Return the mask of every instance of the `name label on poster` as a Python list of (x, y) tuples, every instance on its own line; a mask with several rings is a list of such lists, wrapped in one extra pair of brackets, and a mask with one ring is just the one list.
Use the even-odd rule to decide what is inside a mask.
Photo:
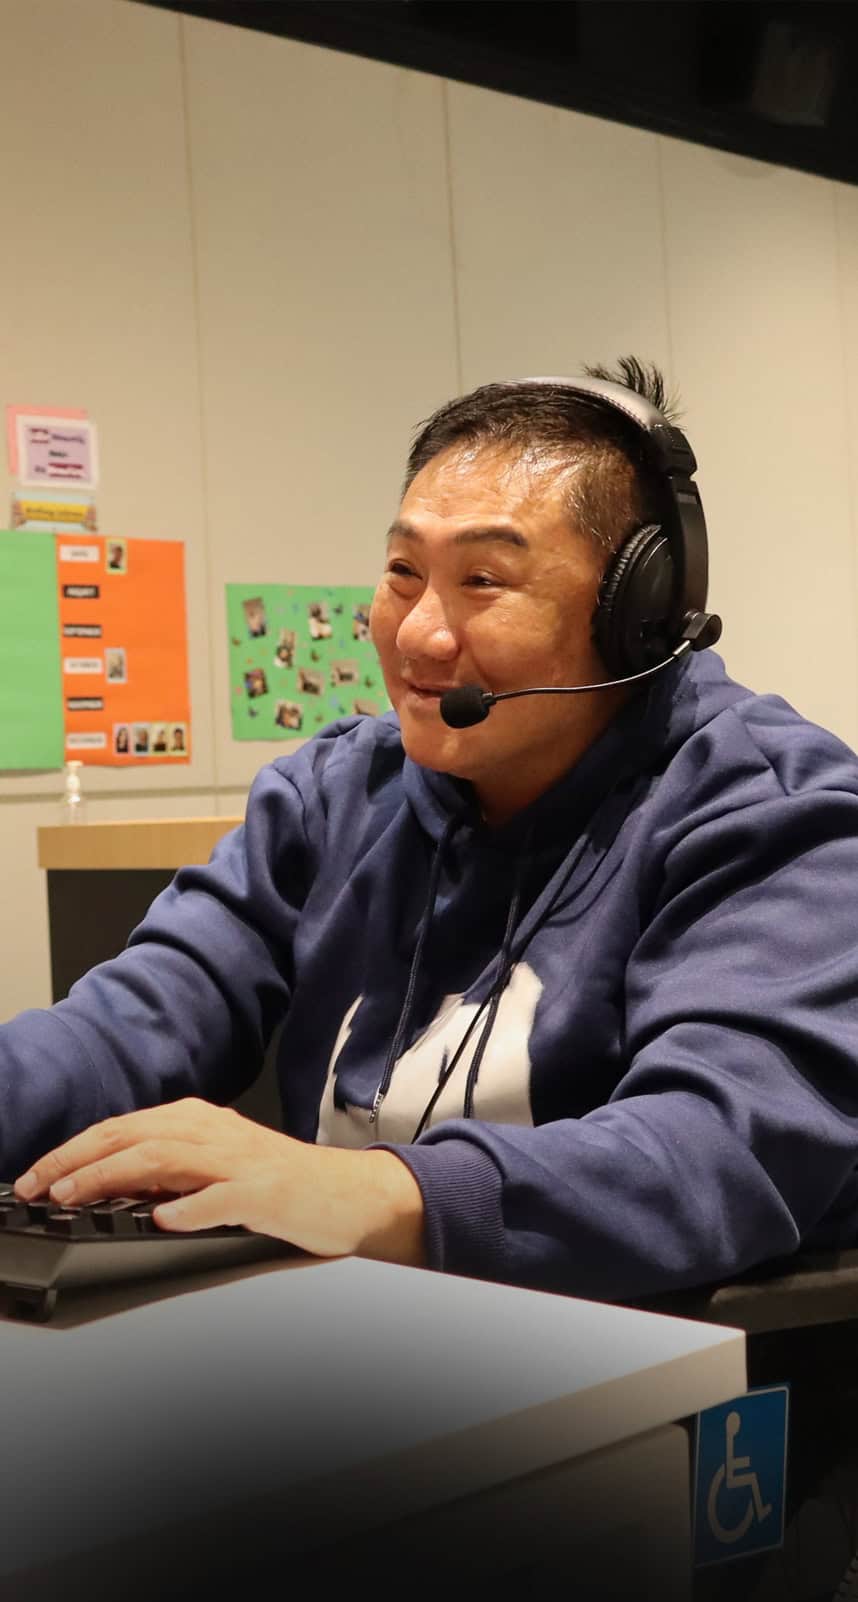
[(65, 657), (63, 661), (63, 672), (70, 675), (77, 674), (100, 674), (104, 671), (102, 658), (76, 657)]
[(97, 599), (100, 593), (98, 585), (70, 584), (63, 584), (62, 589), (63, 597), (70, 599)]
[(83, 563), (98, 563), (100, 559), (100, 552), (98, 546), (88, 545), (60, 545), (59, 552), (60, 561)]

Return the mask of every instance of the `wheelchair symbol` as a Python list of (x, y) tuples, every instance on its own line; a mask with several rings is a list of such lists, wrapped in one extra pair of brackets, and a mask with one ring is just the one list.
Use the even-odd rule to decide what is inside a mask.
[[(763, 1504), (756, 1472), (747, 1472), (751, 1458), (734, 1455), (734, 1442), (741, 1425), (740, 1414), (731, 1410), (726, 1419), (725, 1461), (720, 1464), (711, 1482), (707, 1502), (707, 1515), (710, 1529), (719, 1543), (730, 1544), (740, 1541), (747, 1532), (755, 1517), (761, 1523), (772, 1511), (772, 1504)], [(736, 1525), (724, 1526), (718, 1516), (718, 1497), (724, 1485), (730, 1490), (750, 1487), (751, 1496), (745, 1512)]]

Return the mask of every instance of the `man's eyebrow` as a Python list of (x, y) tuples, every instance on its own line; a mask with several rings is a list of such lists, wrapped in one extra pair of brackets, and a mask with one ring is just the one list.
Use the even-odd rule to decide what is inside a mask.
[[(521, 532), (503, 525), (482, 525), (469, 529), (465, 529), (452, 536), (451, 543), (455, 545), (466, 545), (482, 543), (499, 542), (509, 544), (521, 549), (529, 549), (529, 543)], [(403, 520), (395, 520), (388, 532), (388, 541), (395, 537), (401, 537), (423, 544), (423, 536), (417, 528)]]

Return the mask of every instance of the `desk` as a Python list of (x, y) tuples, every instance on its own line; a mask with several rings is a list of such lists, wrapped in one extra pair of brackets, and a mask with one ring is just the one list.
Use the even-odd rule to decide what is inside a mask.
[(738, 1331), (380, 1263), (298, 1258), (234, 1271), (213, 1283), (176, 1282), (154, 1302), (102, 1302), (100, 1315), (79, 1319), (69, 1303), (47, 1327), (0, 1321), (0, 1351), (4, 1365), (0, 1577), (1, 1601), (178, 1602), (178, 1598), (303, 1596), (299, 1573), (319, 1596), (321, 1579), (347, 1575), (421, 1596), (420, 1581), (462, 1581), (462, 1593), (523, 1596), (574, 1595), (577, 1602), (635, 1596), (678, 1602), (688, 1595), (688, 1440), (678, 1421), (745, 1389), (744, 1336)]

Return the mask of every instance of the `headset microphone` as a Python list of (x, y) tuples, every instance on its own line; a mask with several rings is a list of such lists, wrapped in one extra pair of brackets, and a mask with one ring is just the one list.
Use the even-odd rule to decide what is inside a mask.
[(475, 684), (466, 684), (444, 692), (440, 700), (440, 710), (443, 721), (449, 726), (455, 728), (465, 728), (476, 724), (487, 718), (490, 709), (495, 701), (495, 697)]
[(472, 726), (486, 719), (491, 708), (499, 701), (528, 695), (585, 693), (610, 689), (652, 677), (690, 650), (700, 650), (715, 644), (721, 633), (721, 620), (713, 614), (698, 613), (689, 618), (684, 637), (674, 651), (663, 660), (640, 672), (603, 682), (574, 686), (556, 686), (536, 687), (494, 694), (475, 684), (467, 684), (445, 692), (440, 698), (440, 710), (443, 721), (450, 727), (461, 728)]

